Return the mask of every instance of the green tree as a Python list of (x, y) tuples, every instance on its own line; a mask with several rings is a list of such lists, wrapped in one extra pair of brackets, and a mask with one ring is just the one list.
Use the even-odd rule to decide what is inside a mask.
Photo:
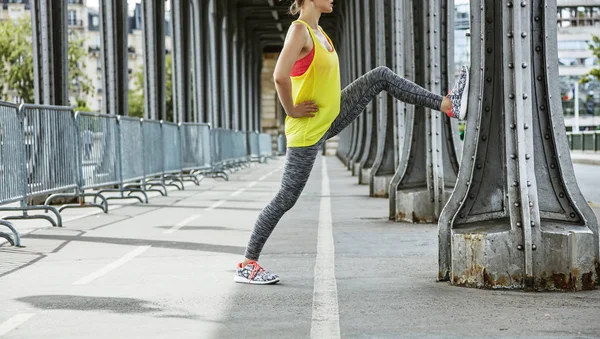
[(0, 66), (1, 70), (0, 75), (0, 80), (2, 83), (2, 91), (3, 99), (8, 101), (6, 90), (16, 91), (17, 95), (26, 103), (33, 103), (34, 97), (33, 56), (31, 38), (31, 19), (23, 18), (15, 22), (11, 21), (4, 21), (0, 22)]
[[(581, 78), (580, 83), (587, 83), (593, 81), (594, 79), (599, 80), (600, 80), (600, 67), (598, 67), (593, 69)], [(593, 52), (594, 56), (600, 60), (600, 37), (593, 34), (592, 38), (592, 42), (589, 46), (590, 50)]]
[[(35, 99), (34, 88), (32, 25), (30, 16), (27, 15), (15, 21), (10, 20), (0, 21), (0, 91), (4, 100), (8, 100), (7, 91), (15, 91), (23, 103), (33, 103)], [(82, 95), (89, 95), (94, 89), (90, 80), (84, 72), (86, 52), (84, 48), (84, 39), (74, 32), (70, 32), (69, 37), (68, 55), (69, 71), (69, 87), (70, 95), (76, 98), (75, 106), (88, 107)]]
[[(128, 94), (129, 110), (129, 115), (131, 116), (143, 118), (145, 115), (145, 104), (144, 100), (145, 96), (144, 89), (144, 75), (143, 66), (133, 73)], [(172, 55), (167, 53), (165, 60), (166, 74), (166, 80), (165, 84), (166, 90), (166, 113), (167, 121), (173, 121), (173, 105), (172, 60)]]

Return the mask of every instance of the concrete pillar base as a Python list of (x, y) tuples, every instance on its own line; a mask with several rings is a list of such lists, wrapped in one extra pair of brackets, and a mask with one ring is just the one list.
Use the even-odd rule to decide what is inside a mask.
[(378, 198), (389, 198), (389, 187), (393, 177), (393, 175), (381, 175), (379, 176), (373, 176), (370, 185), (370, 196)]
[[(525, 277), (523, 268), (515, 263), (523, 262), (524, 252), (515, 246), (510, 246), (510, 241), (521, 228), (512, 231), (508, 221), (502, 222), (495, 220), (493, 224), (484, 222), (478, 225), (453, 230), (452, 239), (452, 268), (449, 279), (452, 285), (477, 288), (502, 289), (527, 289), (541, 291), (569, 291), (590, 290), (594, 289), (598, 274), (598, 262), (593, 253), (593, 247), (594, 235), (590, 231), (569, 229), (565, 227), (553, 227), (542, 232), (542, 246), (550, 251), (561, 251), (567, 255), (557, 256), (550, 253), (544, 254), (541, 258), (547, 258), (540, 263), (540, 268), (534, 277)], [(446, 279), (440, 271), (440, 280)], [(498, 244), (508, 244), (505, 246), (498, 246)]]

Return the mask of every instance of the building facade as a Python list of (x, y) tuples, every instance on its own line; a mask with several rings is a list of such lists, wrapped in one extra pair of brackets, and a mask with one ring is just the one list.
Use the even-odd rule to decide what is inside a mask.
[[(75, 105), (74, 97), (80, 97), (87, 102), (88, 107), (95, 112), (101, 112), (103, 108), (102, 96), (103, 88), (102, 73), (100, 24), (98, 8), (88, 6), (88, 0), (68, 0), (67, 22), (69, 27), (70, 34), (76, 34), (84, 39), (84, 49), (87, 53), (84, 62), (84, 72), (90, 80), (93, 88), (92, 93), (86, 96), (75, 93), (70, 93), (70, 102)], [(134, 73), (142, 69), (143, 65), (143, 42), (141, 6), (138, 2), (134, 9), (130, 10), (128, 24), (128, 33), (129, 77), (131, 82)], [(0, 20), (17, 20), (24, 16), (31, 16), (30, 0), (0, 0)], [(166, 18), (165, 37), (166, 53), (170, 53), (172, 44), (168, 16)], [(20, 99), (13, 93), (7, 93), (10, 101), (20, 104)]]

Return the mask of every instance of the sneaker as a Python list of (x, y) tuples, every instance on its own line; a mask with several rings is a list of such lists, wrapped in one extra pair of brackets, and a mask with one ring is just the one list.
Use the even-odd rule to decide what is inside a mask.
[(278, 276), (267, 271), (263, 268), (255, 261), (250, 261), (244, 268), (240, 262), (238, 265), (234, 279), (235, 283), (260, 284), (258, 285), (274, 284), (280, 281)]
[(452, 104), (452, 109), (446, 113), (449, 117), (454, 118), (461, 120), (465, 120), (467, 111), (467, 106), (469, 86), (469, 71), (467, 66), (462, 66), (460, 74), (455, 86), (452, 90), (447, 96), (450, 100)]

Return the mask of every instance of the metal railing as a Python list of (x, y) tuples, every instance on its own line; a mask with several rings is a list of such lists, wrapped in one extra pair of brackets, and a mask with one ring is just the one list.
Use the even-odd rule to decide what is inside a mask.
[[(183, 190), (183, 181), (191, 181), (198, 185), (205, 176), (228, 178), (226, 171), (236, 171), (248, 165), (254, 156), (260, 159), (273, 155), (270, 135), (253, 132), (233, 131), (219, 128), (211, 129), (210, 124), (186, 123), (179, 124), (128, 117), (79, 112), (75, 113), (70, 107), (30, 105), (18, 106), (0, 101), (0, 211), (19, 212), (23, 215), (12, 215), (0, 219), (0, 225), (10, 228), (14, 235), (16, 245), (21, 245), (18, 233), (8, 220), (41, 218), (47, 220), (54, 226), (62, 227), (61, 211), (66, 208), (77, 207), (97, 207), (108, 213), (108, 199), (136, 199), (143, 203), (148, 203), (147, 191), (156, 191), (167, 196), (167, 185)], [(55, 213), (56, 220), (46, 215), (28, 215), (32, 209)], [(49, 205), (58, 199), (77, 200), (77, 203), (65, 203), (59, 208)], [(36, 197), (47, 197), (42, 204), (29, 204)], [(86, 198), (93, 198), (93, 202), (86, 202)]]
[(600, 131), (587, 131), (583, 132), (567, 132), (567, 136), (569, 144), (571, 150), (582, 151), (592, 151), (596, 152), (600, 151)]

